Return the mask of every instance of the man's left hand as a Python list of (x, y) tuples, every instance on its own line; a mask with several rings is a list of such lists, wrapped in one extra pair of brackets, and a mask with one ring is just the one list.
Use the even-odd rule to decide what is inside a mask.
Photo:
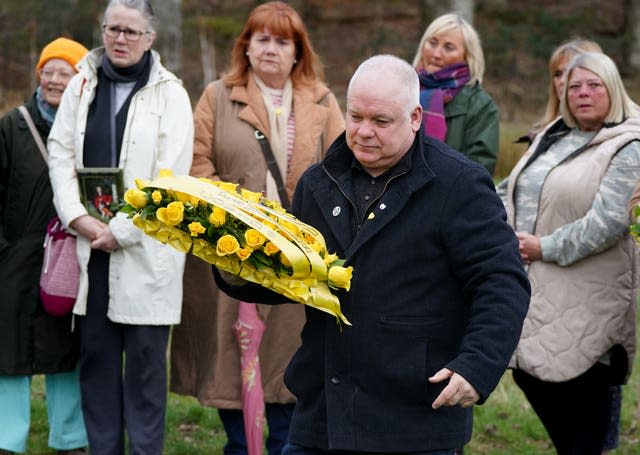
[(470, 407), (476, 403), (480, 397), (478, 393), (472, 385), (462, 376), (446, 368), (443, 368), (427, 380), (432, 383), (438, 383), (449, 379), (449, 383), (442, 391), (433, 403), (431, 408), (437, 409), (444, 405), (449, 406), (459, 405), (464, 408)]

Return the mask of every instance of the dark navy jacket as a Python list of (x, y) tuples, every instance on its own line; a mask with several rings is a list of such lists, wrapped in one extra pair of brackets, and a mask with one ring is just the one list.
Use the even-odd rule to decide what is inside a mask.
[[(479, 392), (483, 403), (499, 381), (516, 346), (529, 303), (530, 289), (521, 261), (516, 238), (486, 170), (439, 141), (418, 135), (410, 151), (411, 170), (392, 179), (380, 198), (372, 202), (354, 238), (351, 224), (355, 211), (350, 179), (353, 155), (347, 147), (344, 134), (335, 141), (324, 160), (307, 171), (300, 180), (294, 196), (292, 213), (324, 234), (328, 249), (346, 260), (355, 269), (350, 292), (338, 292), (342, 310), (353, 326), (338, 326), (334, 317), (307, 307), (307, 322), (302, 333), (302, 344), (288, 366), (284, 380), (298, 400), (289, 435), (290, 442), (309, 447), (386, 453), (460, 447), (471, 439), (472, 410), (455, 407), (430, 408), (445, 384), (431, 384), (426, 380), (444, 366), (464, 376)], [(246, 301), (281, 302), (282, 296), (273, 298), (256, 285), (230, 288), (216, 277), (223, 290)]]

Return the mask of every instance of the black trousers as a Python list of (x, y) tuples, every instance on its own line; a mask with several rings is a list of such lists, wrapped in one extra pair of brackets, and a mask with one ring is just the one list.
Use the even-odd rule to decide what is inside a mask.
[[(265, 403), (265, 414), (268, 425), (268, 436), (266, 442), (267, 453), (270, 455), (281, 455), (282, 449), (287, 440), (288, 436), (291, 419), (295, 404)], [(244, 426), (244, 418), (242, 410), (232, 409), (218, 409), (219, 416), (224, 427), (227, 437), (227, 442), (224, 447), (223, 452), (224, 455), (248, 455), (246, 436)]]
[(86, 316), (78, 317), (81, 343), (80, 375), (82, 407), (92, 455), (124, 455), (124, 435), (126, 430), (129, 440), (131, 455), (162, 455), (167, 394), (166, 351), (170, 327), (120, 324), (112, 322), (107, 318), (108, 296), (108, 253), (93, 251), (89, 266), (89, 291)]
[[(283, 448), (282, 455), (379, 455), (379, 453), (365, 452), (357, 452), (334, 450), (313, 449), (287, 443)], [(441, 450), (409, 452), (402, 452), (403, 455), (455, 455), (455, 449), (439, 449)]]
[(609, 418), (609, 391), (610, 381), (609, 367), (601, 363), (597, 363), (583, 374), (569, 381), (557, 383), (542, 381), (520, 370), (513, 370), (513, 377), (516, 383), (522, 390), (546, 429), (559, 455), (600, 455), (603, 449)]

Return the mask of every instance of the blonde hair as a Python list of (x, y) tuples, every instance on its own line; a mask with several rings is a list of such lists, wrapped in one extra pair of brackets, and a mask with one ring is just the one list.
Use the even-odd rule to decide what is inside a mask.
[(569, 109), (567, 101), (568, 82), (574, 69), (579, 68), (592, 72), (600, 78), (607, 90), (610, 102), (609, 110), (602, 123), (620, 123), (628, 117), (636, 117), (640, 116), (640, 107), (630, 99), (625, 89), (620, 75), (616, 65), (613, 60), (603, 53), (589, 52), (574, 55), (567, 67), (563, 79), (564, 84), (560, 106), (560, 112), (565, 122), (568, 126), (573, 128), (578, 126), (578, 121)]
[(456, 29), (460, 30), (463, 36), (465, 51), (465, 60), (469, 67), (470, 76), (470, 80), (466, 85), (473, 85), (477, 82), (482, 83), (485, 67), (484, 56), (479, 35), (470, 23), (465, 20), (462, 16), (454, 13), (448, 13), (433, 20), (424, 33), (422, 37), (412, 64), (414, 68), (418, 69), (422, 63), (422, 53), (425, 43), (432, 37), (441, 33)]
[(594, 52), (601, 53), (603, 52), (599, 44), (594, 41), (580, 38), (577, 38), (567, 41), (556, 47), (550, 57), (548, 64), (549, 76), (550, 76), (549, 91), (545, 113), (543, 119), (538, 123), (542, 126), (546, 125), (558, 117), (560, 110), (559, 111), (560, 102), (554, 84), (554, 74), (560, 62), (566, 59), (568, 60), (575, 55), (584, 52)]

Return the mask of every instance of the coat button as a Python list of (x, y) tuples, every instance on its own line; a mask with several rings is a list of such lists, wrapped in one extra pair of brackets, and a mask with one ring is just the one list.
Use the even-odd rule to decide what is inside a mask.
[(341, 382), (340, 378), (335, 376), (330, 379), (330, 380), (332, 384), (337, 385)]

